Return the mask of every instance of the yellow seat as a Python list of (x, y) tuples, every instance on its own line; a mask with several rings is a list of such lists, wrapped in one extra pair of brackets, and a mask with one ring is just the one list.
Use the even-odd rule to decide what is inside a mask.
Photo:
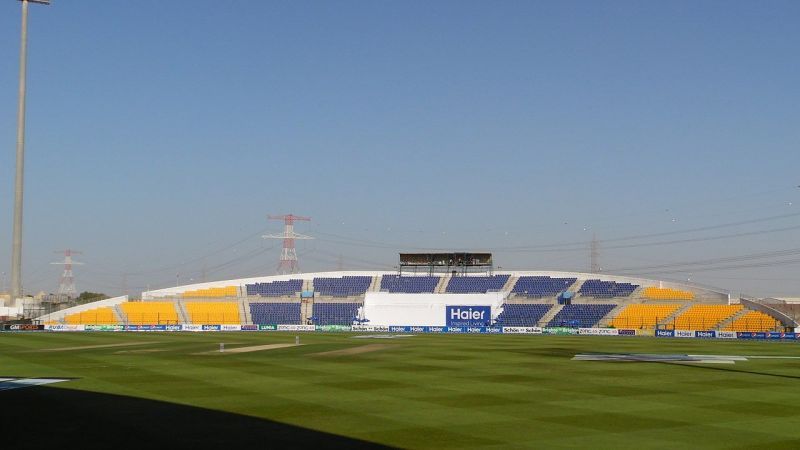
[(100, 307), (77, 313), (66, 315), (64, 319), (64, 323), (69, 324), (83, 324), (102, 325), (117, 324), (119, 322), (114, 314), (112, 307)]
[(229, 302), (185, 302), (184, 305), (188, 316), (189, 323), (202, 324), (240, 324), (239, 302), (227, 301)]
[(612, 319), (612, 325), (616, 328), (648, 329), (655, 328), (656, 324), (672, 314), (682, 305), (678, 304), (630, 304), (620, 311), (618, 315)]
[(173, 302), (126, 302), (119, 305), (127, 317), (127, 323), (135, 325), (152, 324), (178, 324), (178, 315)]

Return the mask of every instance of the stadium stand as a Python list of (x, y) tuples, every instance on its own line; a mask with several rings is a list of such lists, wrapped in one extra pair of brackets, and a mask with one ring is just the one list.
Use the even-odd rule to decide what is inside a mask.
[(237, 324), (241, 323), (237, 302), (230, 301), (226, 302), (183, 302), (188, 316), (189, 323), (214, 324)]
[(293, 279), (285, 281), (276, 281), (265, 283), (245, 284), (247, 296), (253, 296), (276, 297), (280, 296), (293, 295), (301, 291), (302, 287), (303, 281), (299, 279)]
[(546, 304), (504, 304), (502, 313), (497, 316), (495, 326), (538, 326), (539, 322), (552, 307), (554, 305)]
[(254, 324), (300, 324), (301, 320), (301, 305), (299, 302), (293, 303), (270, 303), (250, 302), (251, 319)]
[(314, 324), (321, 325), (351, 325), (357, 315), (359, 303), (328, 303), (318, 302), (313, 304), (313, 315), (316, 319)]
[(509, 275), (482, 276), (455, 276), (450, 279), (446, 288), (446, 292), (451, 293), (485, 293), (489, 291), (498, 291), (502, 289), (509, 279)]
[(227, 287), (213, 288), (201, 289), (189, 291), (186, 291), (181, 295), (185, 298), (210, 298), (233, 297), (238, 297), (238, 288), (235, 286), (225, 286)]
[(178, 315), (173, 302), (126, 302), (119, 305), (126, 316), (126, 322), (133, 325), (154, 324), (178, 324)]
[(598, 322), (616, 306), (611, 304), (570, 304), (565, 306), (553, 318), (547, 325), (553, 327), (557, 326), (578, 328), (581, 327), (592, 327)]
[(566, 290), (577, 281), (577, 278), (554, 278), (547, 276), (521, 276), (514, 285), (512, 292), (519, 295), (538, 298), (545, 297), (554, 296)]
[(757, 311), (748, 310), (729, 324), (728, 326), (724, 327), (724, 331), (751, 332), (763, 332), (780, 330), (782, 326), (781, 323), (774, 318), (764, 313)]
[(64, 323), (69, 324), (82, 324), (105, 325), (117, 324), (119, 322), (115, 315), (111, 307), (101, 307), (77, 313), (66, 315), (64, 319)]
[(616, 328), (645, 329), (654, 329), (659, 321), (661, 321), (673, 314), (676, 310), (680, 308), (681, 304), (629, 304), (611, 320), (611, 325)]
[(647, 299), (660, 300), (690, 300), (694, 299), (694, 295), (692, 292), (678, 289), (653, 287), (646, 287), (643, 292), (643, 297)]
[(638, 285), (627, 283), (620, 283), (612, 281), (605, 281), (597, 279), (587, 279), (582, 285), (579, 291), (580, 294), (591, 297), (600, 298), (627, 297), (638, 287)]
[(440, 278), (436, 276), (410, 276), (388, 275), (384, 275), (381, 280), (381, 290), (386, 290), (395, 293), (433, 293), (439, 282)]
[(665, 325), (667, 329), (688, 330), (710, 330), (715, 328), (721, 322), (737, 313), (743, 309), (742, 305), (701, 304), (697, 304), (691, 306), (681, 314)]
[(344, 297), (364, 294), (369, 288), (372, 281), (372, 277), (366, 276), (345, 276), (340, 278), (327, 278), (321, 277), (313, 279), (314, 290), (320, 294), (339, 297)]

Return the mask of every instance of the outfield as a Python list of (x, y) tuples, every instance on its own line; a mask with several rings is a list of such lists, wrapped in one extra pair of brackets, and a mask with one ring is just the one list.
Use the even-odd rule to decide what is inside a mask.
[[(419, 335), (397, 339), (356, 339), (353, 334), (300, 334), (301, 345), (267, 347), (236, 353), (236, 349), (294, 343), (296, 333), (243, 332), (235, 333), (7, 333), (0, 335), (0, 377), (65, 377), (71, 381), (37, 387), (0, 391), (4, 448), (41, 448), (45, 442), (72, 442), (88, 448), (179, 445), (186, 448), (220, 448), (259, 444), (263, 447), (306, 446), (349, 448), (380, 446), (426, 448), (520, 448), (524, 447), (603, 448), (800, 448), (800, 359), (753, 359), (732, 364), (692, 364), (572, 361), (574, 354), (591, 352), (784, 356), (800, 356), (799, 343), (619, 337), (497, 335)], [(225, 353), (219, 353), (219, 342), (225, 342)]]

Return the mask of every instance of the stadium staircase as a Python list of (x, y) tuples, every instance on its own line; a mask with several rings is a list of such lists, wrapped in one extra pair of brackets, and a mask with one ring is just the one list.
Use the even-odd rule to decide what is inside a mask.
[(175, 304), (178, 315), (178, 319), (179, 323), (183, 323), (187, 324), (192, 323), (189, 319), (189, 315), (186, 310), (183, 301), (176, 301)]
[(440, 280), (437, 286), (434, 291), (435, 293), (440, 294), (445, 293), (446, 291), (447, 286), (451, 277), (450, 275), (445, 275), (440, 277)]
[(555, 304), (539, 321), (539, 326), (544, 326), (547, 324), (562, 310), (564, 305), (559, 304)]
[(366, 290), (369, 292), (379, 292), (381, 287), (381, 280), (382, 276), (378, 275), (377, 275), (375, 276), (374, 276), (371, 282), (370, 287)]
[(519, 276), (511, 275), (513, 276), (509, 276), (509, 278), (504, 286), (503, 285), (502, 291), (507, 292), (511, 292), (516, 284), (519, 278)]
[(239, 300), (239, 312), (242, 325), (248, 325), (253, 324), (252, 320), (252, 316), (250, 310), (248, 302), (245, 300)]
[(575, 283), (569, 288), (566, 290), (573, 292), (575, 296), (579, 295), (579, 292), (583, 284), (586, 280), (577, 279)]
[(118, 323), (123, 324), (127, 323), (126, 317), (124, 313), (119, 305), (114, 305), (112, 308), (115, 316), (118, 321)]
[(631, 303), (625, 302), (617, 305), (597, 323), (596, 327), (601, 328), (609, 327), (611, 325), (613, 318), (619, 314), (621, 310), (627, 307)]
[(722, 330), (731, 325), (734, 321), (747, 314), (750, 310), (746, 308), (742, 308), (742, 309), (731, 316), (718, 323), (714, 328), (718, 330)]
[(313, 299), (307, 298), (303, 298), (305, 299), (301, 299), (301, 310), (300, 314), (301, 324), (306, 324), (313, 315)]
[(662, 328), (666, 325), (672, 323), (674, 319), (682, 314), (692, 306), (696, 303), (692, 302), (687, 302), (679, 308), (672, 314), (664, 319), (660, 321), (656, 324), (656, 328), (658, 329)]

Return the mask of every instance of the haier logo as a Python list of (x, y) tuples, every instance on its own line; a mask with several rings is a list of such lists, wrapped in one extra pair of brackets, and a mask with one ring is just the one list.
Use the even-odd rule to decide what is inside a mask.
[(478, 327), (488, 325), (491, 317), (491, 310), (490, 306), (447, 306), (446, 316), (447, 326), (462, 327)]

